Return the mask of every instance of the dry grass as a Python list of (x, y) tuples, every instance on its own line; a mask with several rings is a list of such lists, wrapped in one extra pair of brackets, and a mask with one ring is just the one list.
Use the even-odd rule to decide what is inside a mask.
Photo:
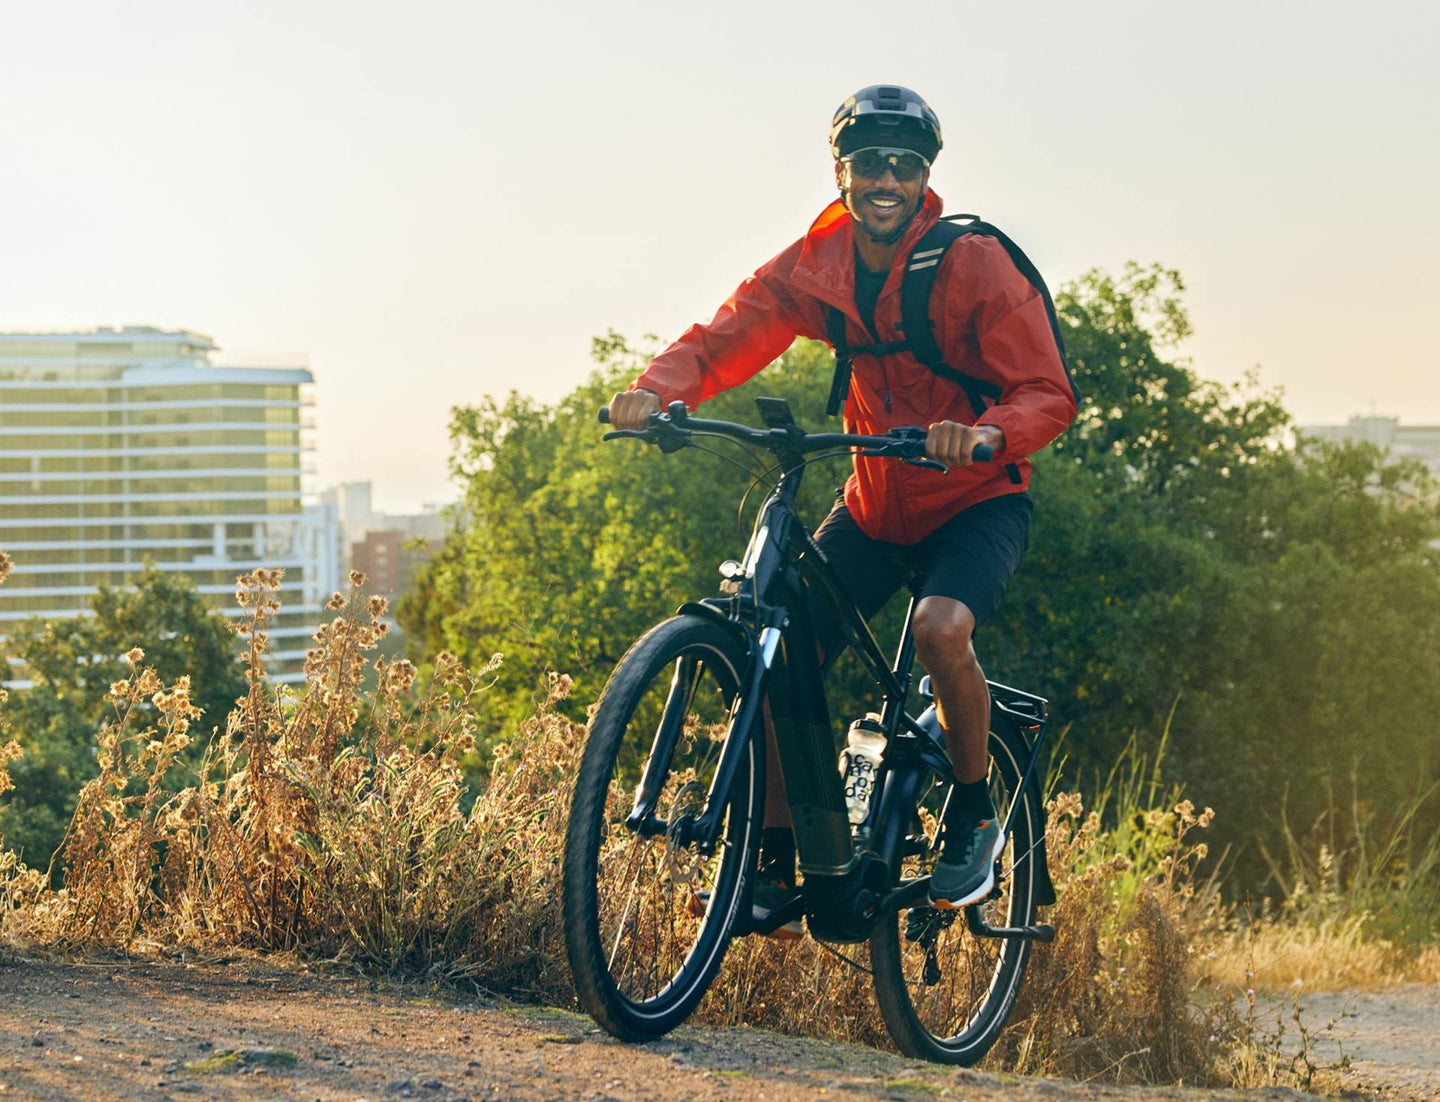
[(1352, 793), (1347, 807), (1333, 801), (1309, 829), (1298, 833), (1281, 811), (1281, 852), (1273, 853), (1261, 846), (1279, 904), (1262, 899), (1259, 916), (1242, 911), (1228, 919), (1219, 935), (1210, 937), (1199, 978), (1211, 983), (1279, 989), (1298, 987), (1308, 990), (1374, 989), (1402, 982), (1440, 982), (1440, 839), (1416, 826), (1437, 789), (1422, 790), (1383, 819), (1367, 810), (1352, 776)]
[(135, 673), (109, 688), (114, 717), (98, 734), (99, 775), (84, 787), (63, 845), (61, 890), (48, 891), (40, 875), (10, 863), (0, 877), (3, 931), (11, 941), (65, 948), (110, 945), (141, 949), (165, 945), (236, 946), (355, 960), (373, 969), (474, 980), (510, 990), (563, 991), (565, 980), (556, 974), (558, 868), (570, 774), (584, 734), (549, 707), (569, 689), (565, 679), (554, 678), (551, 698), (509, 741), (489, 781), (470, 803), (461, 760), (475, 747), (473, 703), (488, 684), (495, 665), (471, 672), (443, 654), (422, 684), (409, 661), (376, 660), (374, 692), (361, 691), (369, 656), (384, 632), (385, 601), (361, 595), (362, 575), (329, 603), (336, 616), (318, 632), (303, 693), (270, 686), (265, 677), (266, 630), (278, 608), (279, 571), (258, 570), (238, 582), (249, 685), (185, 787), (161, 784), (178, 770), (197, 714), (187, 677), (163, 686), (137, 647), (128, 654)]
[[(476, 744), (475, 704), (498, 663), (473, 671), (442, 654), (422, 678), (408, 661), (369, 660), (383, 632), (384, 600), (363, 597), (361, 576), (330, 602), (334, 617), (318, 634), (301, 692), (269, 685), (262, 669), (281, 573), (261, 570), (238, 580), (249, 687), (182, 786), (175, 783), (197, 715), (187, 678), (162, 685), (138, 648), (130, 653), (134, 673), (110, 687), (113, 717), (98, 736), (100, 774), (84, 788), (60, 856), (61, 889), (0, 850), (0, 944), (62, 948), (240, 947), (351, 961), (367, 969), (457, 981), (561, 1003), (572, 1001), (559, 918), (559, 870), (570, 788), (585, 732), (553, 710), (570, 683), (556, 675), (534, 717), (500, 740), (484, 785), (468, 791), (462, 765)], [(1298, 1021), (1264, 1018), (1250, 989), (1270, 983), (1363, 985), (1394, 978), (1435, 977), (1440, 953), (1433, 948), (1396, 972), (1396, 954), (1359, 918), (1320, 922), (1312, 905), (1243, 925), (1221, 903), (1215, 882), (1196, 875), (1206, 847), (1194, 837), (1212, 818), (1160, 783), (1158, 768), (1132, 747), (1088, 810), (1074, 793), (1057, 795), (1049, 804), (1051, 864), (1061, 899), (1048, 916), (1059, 932), (1053, 945), (1037, 945), (1011, 1026), (986, 1062), (990, 1068), (1099, 1080), (1313, 1086), (1320, 1074)], [(699, 1019), (888, 1046), (867, 975), (812, 940), (788, 944), (751, 938), (736, 942)], [(0, 795), (10, 784), (5, 765), (17, 752), (0, 712)], [(863, 945), (846, 953), (867, 964)], [(1343, 898), (1325, 914), (1344, 915)]]
[(1318, 991), (1353, 989), (1373, 990), (1404, 983), (1440, 983), (1440, 946), (1407, 947), (1369, 933), (1367, 917), (1363, 913), (1320, 920), (1260, 920), (1222, 936), (1211, 938), (1197, 964), (1196, 978), (1202, 983), (1218, 987), (1251, 985), (1275, 991), (1295, 987)]

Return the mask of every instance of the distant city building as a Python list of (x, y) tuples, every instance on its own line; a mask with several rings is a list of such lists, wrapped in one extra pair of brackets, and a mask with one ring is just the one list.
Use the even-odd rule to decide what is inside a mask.
[(319, 496), (321, 501), (335, 506), (345, 542), (349, 545), (362, 541), (368, 531), (395, 530), (402, 532), (406, 538), (421, 538), (427, 540), (442, 540), (447, 532), (443, 506), (436, 504), (423, 505), (421, 513), (407, 514), (381, 513), (373, 509), (373, 489), (370, 481), (343, 482), (322, 490)]
[(15, 559), (15, 571), (0, 591), (0, 639), (27, 617), (59, 618), (83, 614), (97, 583), (122, 584), (149, 559), (161, 570), (183, 572), (220, 608), (235, 616), (235, 577), (258, 566), (284, 567), (283, 610), (271, 633), (276, 677), (301, 681), (304, 653), (330, 593), (339, 586), (340, 546), (336, 506), (305, 501), (312, 440), (310, 372), (305, 366), (267, 367), (218, 366), (210, 361), (216, 343), (197, 332), (129, 327), (60, 333), (0, 333), (0, 546)]
[(1440, 476), (1440, 425), (1402, 425), (1398, 418), (1373, 416), (1353, 416), (1345, 425), (1321, 425), (1301, 426), (1298, 431), (1305, 436), (1332, 442), (1367, 442), (1389, 451), (1394, 458), (1419, 460), (1428, 466), (1431, 471)]
[(392, 605), (411, 589), (417, 570), (443, 547), (443, 540), (423, 541), (398, 529), (372, 529), (350, 547), (350, 565), (368, 575), (368, 589), (391, 598)]
[(416, 570), (442, 547), (447, 528), (441, 505), (427, 505), (417, 514), (378, 513), (374, 510), (371, 482), (345, 482), (322, 491), (320, 500), (336, 509), (347, 554), (347, 565), (367, 574), (369, 589), (398, 601), (411, 587)]

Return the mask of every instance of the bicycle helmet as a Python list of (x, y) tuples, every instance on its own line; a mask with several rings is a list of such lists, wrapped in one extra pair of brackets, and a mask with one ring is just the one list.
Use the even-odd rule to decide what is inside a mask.
[(863, 88), (844, 101), (834, 114), (830, 130), (831, 153), (838, 159), (859, 149), (878, 146), (913, 150), (932, 164), (943, 144), (939, 117), (917, 93), (900, 86), (873, 85)]

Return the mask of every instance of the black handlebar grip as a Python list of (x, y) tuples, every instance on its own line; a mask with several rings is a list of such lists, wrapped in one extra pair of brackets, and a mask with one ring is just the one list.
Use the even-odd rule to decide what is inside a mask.
[(598, 419), (600, 424), (611, 424), (609, 407), (607, 406), (599, 408)]
[(972, 461), (979, 463), (988, 463), (993, 461), (995, 457), (993, 447), (990, 445), (981, 443), (976, 445), (972, 452)]

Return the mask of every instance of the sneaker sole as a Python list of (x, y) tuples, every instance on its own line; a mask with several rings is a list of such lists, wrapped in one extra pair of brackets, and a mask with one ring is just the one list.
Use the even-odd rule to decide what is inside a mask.
[[(777, 940), (799, 940), (805, 935), (800, 922), (797, 918), (771, 931), (764, 936)], [(754, 921), (758, 922), (769, 916), (770, 912), (757, 907), (752, 907), (752, 917)]]
[(987, 872), (984, 881), (975, 889), (963, 895), (958, 899), (938, 898), (932, 894), (928, 896), (930, 906), (937, 910), (960, 910), (984, 898), (994, 886), (994, 865), (1004, 850), (1007, 840), (1005, 835), (1001, 834), (994, 848), (991, 861), (987, 865)]
[[(797, 918), (777, 928), (764, 936), (778, 940), (798, 940), (804, 937), (803, 927)], [(695, 918), (704, 918), (706, 911), (706, 901), (697, 893), (692, 892), (687, 907), (688, 913)], [(770, 912), (758, 907), (752, 906), (752, 920), (758, 922), (766, 918)]]

